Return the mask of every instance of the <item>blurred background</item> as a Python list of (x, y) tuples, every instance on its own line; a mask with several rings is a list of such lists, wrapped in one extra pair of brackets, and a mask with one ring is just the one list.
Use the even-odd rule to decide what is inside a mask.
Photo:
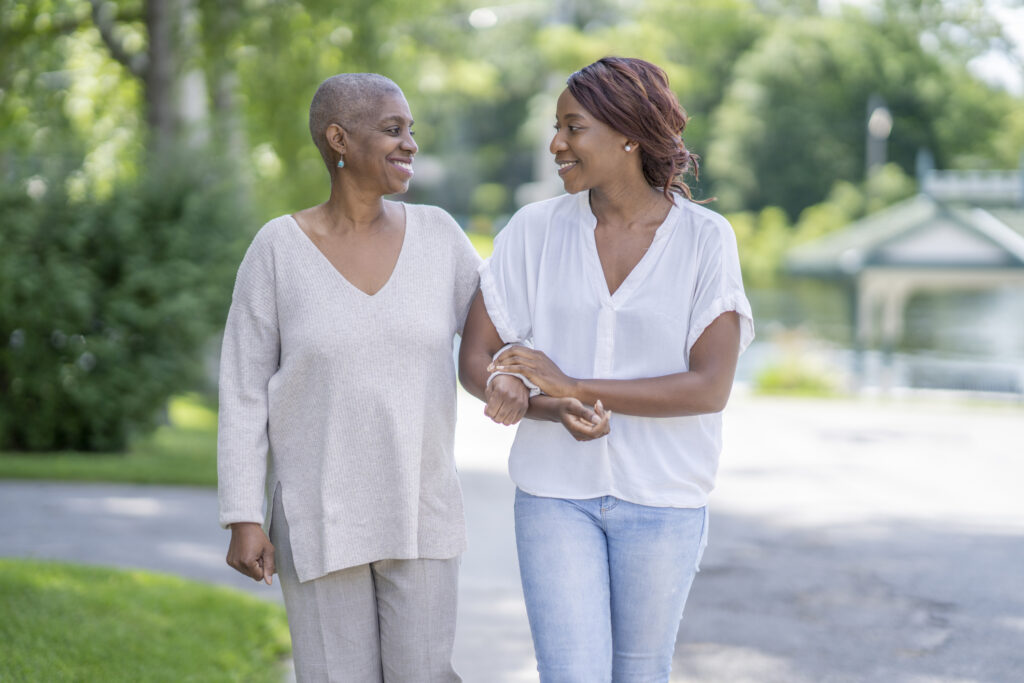
[[(202, 363), (223, 317), (234, 269), (248, 240), (265, 219), (323, 201), (327, 178), (307, 132), (307, 104), (321, 79), (342, 71), (386, 73), (404, 88), (417, 121), (417, 176), (407, 199), (445, 206), (488, 253), (488, 240), (520, 205), (561, 191), (547, 148), (555, 98), (571, 72), (608, 53), (644, 57), (664, 67), (690, 118), (684, 139), (703, 159), (696, 194), (732, 221), (759, 327), (759, 338), (740, 366), (740, 380), (776, 390), (828, 393), (858, 387), (916, 386), (1016, 393), (1024, 392), (1024, 303), (1020, 281), (1023, 236), (1021, 163), (1024, 146), (1023, 9), (1011, 0), (688, 0), (513, 2), (485, 5), (447, 0), (326, 2), (277, 0), (1, 1), (0, 9), (0, 197), (3, 225), (0, 247), (0, 385), (4, 386), (0, 446), (17, 449), (121, 448), (136, 427), (146, 428), (174, 392), (211, 389)], [(787, 265), (790, 251), (924, 192), (927, 173), (974, 170), (981, 195), (930, 193), (940, 201), (1002, 209), (1002, 241), (966, 220), (911, 247), (942, 266), (971, 238), (996, 244), (987, 266), (1006, 276), (961, 283), (907, 283), (900, 302), (875, 302), (865, 289), (864, 264), (844, 269), (826, 253)], [(892, 234), (868, 236), (862, 252), (935, 227), (927, 216), (882, 219)], [(1009, 187), (994, 203), (988, 190), (993, 182)], [(887, 315), (901, 324), (868, 324)], [(934, 254), (944, 241), (952, 254)]]
[(388, 75), (404, 89), (417, 123), (416, 177), (406, 200), (440, 205), (454, 215), (486, 257), (493, 237), (521, 204), (561, 192), (548, 147), (556, 98), (570, 73), (607, 54), (642, 57), (663, 66), (690, 119), (683, 137), (702, 162), (694, 193), (731, 220), (759, 335), (741, 359), (737, 382), (754, 393), (828, 397), (948, 396), (1018, 412), (1024, 398), (1024, 12), (1020, 0), (570, 0), (479, 3), (466, 0), (121, 0), (0, 0), (0, 476), (212, 485), (216, 354), (236, 267), (252, 235), (269, 218), (324, 201), (328, 182), (307, 128), (308, 103), (321, 80), (338, 72), (371, 71)]

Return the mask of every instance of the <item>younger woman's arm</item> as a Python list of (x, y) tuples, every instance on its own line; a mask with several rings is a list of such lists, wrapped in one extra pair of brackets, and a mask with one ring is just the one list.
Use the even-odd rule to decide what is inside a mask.
[(600, 401), (607, 410), (625, 414), (653, 417), (680, 416), (720, 412), (725, 406), (731, 390), (739, 353), (740, 337), (740, 319), (736, 312), (728, 311), (716, 318), (704, 331), (691, 348), (689, 371), (655, 377), (629, 380), (579, 379), (566, 376), (542, 351), (514, 346), (489, 365), (489, 369), (522, 374), (539, 387), (548, 397), (571, 397), (586, 405), (595, 405)]

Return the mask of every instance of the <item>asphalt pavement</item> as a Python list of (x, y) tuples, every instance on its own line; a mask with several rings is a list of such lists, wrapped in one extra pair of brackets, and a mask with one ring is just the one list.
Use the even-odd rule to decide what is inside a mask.
[[(676, 648), (673, 681), (692, 683), (1006, 683), (1024, 681), (1024, 407), (1021, 403), (974, 403), (938, 398), (815, 401), (756, 398), (736, 392), (727, 410), (721, 472), (711, 505), (710, 544), (692, 590)], [(0, 555), (58, 559), (166, 572), (241, 589), (280, 602), (279, 586), (267, 587), (240, 576), (224, 564), (228, 534), (216, 525), (216, 494), (213, 490), (175, 487), (0, 481)], [(480, 403), (461, 393), (456, 454), (464, 492), (470, 543), (462, 567), (455, 664), (467, 683), (537, 681), (515, 556), (511, 510), (514, 489), (504, 466), (514, 430), (487, 422)]]

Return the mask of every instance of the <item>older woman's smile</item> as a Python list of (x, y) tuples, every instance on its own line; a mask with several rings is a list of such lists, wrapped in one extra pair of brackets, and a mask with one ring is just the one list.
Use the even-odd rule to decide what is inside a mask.
[(579, 161), (573, 160), (557, 160), (556, 158), (555, 162), (558, 166), (558, 172), (560, 176), (564, 175), (577, 165)]
[(410, 176), (414, 175), (412, 164), (412, 157), (406, 158), (388, 158), (389, 163), (398, 168)]

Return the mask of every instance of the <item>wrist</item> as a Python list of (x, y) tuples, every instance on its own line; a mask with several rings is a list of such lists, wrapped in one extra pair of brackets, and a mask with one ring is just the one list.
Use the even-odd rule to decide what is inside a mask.
[(565, 398), (574, 398), (586, 403), (583, 399), (583, 381), (572, 377), (567, 376), (562, 388), (558, 396)]
[(526, 416), (532, 419), (542, 421), (561, 422), (562, 407), (564, 399), (543, 394), (529, 398), (529, 406)]

